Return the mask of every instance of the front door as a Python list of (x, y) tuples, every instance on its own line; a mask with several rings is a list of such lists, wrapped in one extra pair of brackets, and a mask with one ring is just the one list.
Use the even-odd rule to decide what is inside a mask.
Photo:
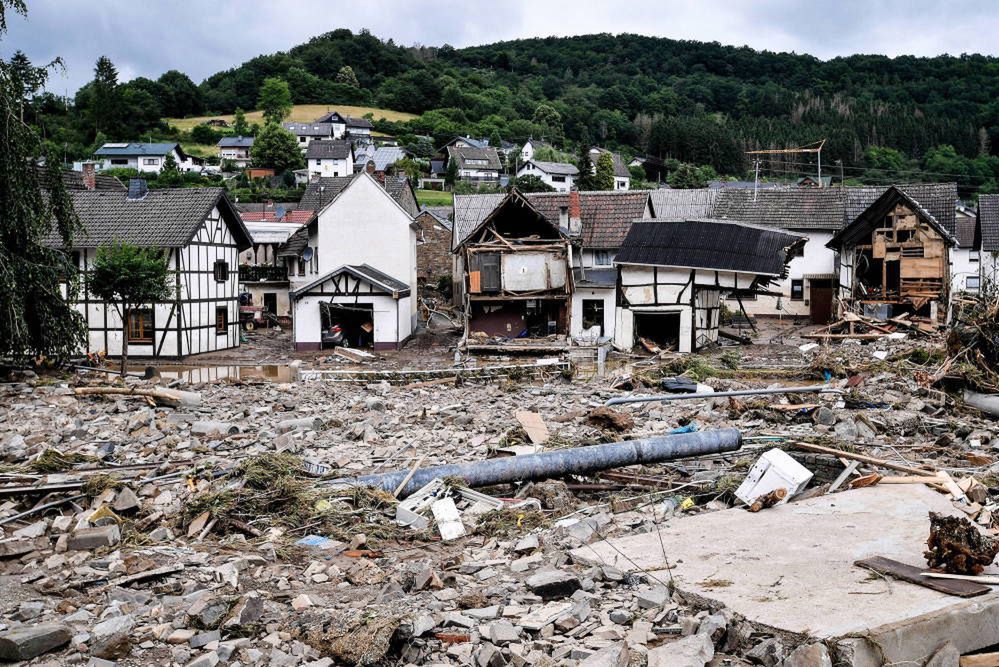
[(276, 315), (277, 307), (277, 293), (263, 293), (263, 312)]
[(813, 324), (828, 324), (832, 318), (833, 290), (833, 281), (829, 279), (824, 279), (820, 280), (812, 279), (809, 283), (810, 317)]

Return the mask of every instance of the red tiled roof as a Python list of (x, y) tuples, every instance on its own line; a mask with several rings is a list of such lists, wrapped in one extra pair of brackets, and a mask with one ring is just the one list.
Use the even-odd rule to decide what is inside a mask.
[[(582, 243), (584, 247), (613, 249), (621, 247), (633, 221), (643, 218), (647, 204), (649, 193), (645, 191), (611, 191), (607, 192), (579, 192), (581, 213), (582, 231)], [(533, 193), (525, 195), (529, 202), (550, 221), (559, 224), (561, 207), (569, 208), (569, 193)]]
[(274, 211), (240, 211), (241, 218), (245, 222), (274, 222), (304, 224), (308, 223), (315, 213), (310, 210), (295, 209), (286, 211), (284, 217), (278, 220)]

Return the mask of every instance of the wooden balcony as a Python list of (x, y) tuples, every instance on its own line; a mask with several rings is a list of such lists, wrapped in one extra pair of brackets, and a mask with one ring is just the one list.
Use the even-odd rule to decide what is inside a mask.
[(259, 266), (241, 265), (238, 272), (239, 278), (239, 282), (246, 283), (268, 282), (271, 283), (285, 283), (289, 280), (286, 266)]

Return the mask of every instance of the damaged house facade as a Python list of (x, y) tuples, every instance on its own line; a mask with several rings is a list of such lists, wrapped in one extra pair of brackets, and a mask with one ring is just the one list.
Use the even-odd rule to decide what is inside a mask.
[(572, 249), (567, 230), (549, 220), (521, 193), (514, 189), (504, 195), (480, 195), (456, 196), (452, 251), (455, 255), (454, 288), (455, 299), (465, 308), (465, 336), (477, 334), (510, 338), (537, 337), (568, 334), (571, 315), (572, 277)]
[(790, 259), (807, 241), (806, 237), (779, 230), (730, 221), (705, 219), (681, 221), (636, 221), (631, 227), (614, 262), (620, 271), (615, 344), (622, 349), (630, 349), (643, 338), (662, 348), (674, 348), (681, 352), (693, 352), (717, 341), (721, 304), (725, 294), (735, 291), (753, 292), (785, 276)]
[(327, 333), (334, 324), (341, 327), (351, 347), (371, 347), (375, 349), (397, 349), (411, 336), (416, 324), (416, 250), (418, 226), (414, 220), (417, 213), (414, 194), (407, 180), (380, 181), (366, 171), (352, 176), (320, 179), (310, 184), (299, 205), (299, 209), (316, 209), (316, 217), (292, 236), (280, 254), (295, 268), (290, 293), (294, 325), (293, 337), (296, 350), (318, 350), (329, 343)]
[(889, 188), (828, 242), (827, 246), (837, 252), (839, 275), (838, 299), (845, 307), (856, 306), (866, 315), (883, 319), (907, 313), (928, 317), (936, 321), (946, 319), (950, 290), (950, 250), (958, 244), (952, 230), (947, 228), (926, 208), (900, 187)]
[[(124, 335), (128, 337), (129, 355), (141, 358), (176, 358), (239, 347), (239, 328), (237, 264), (239, 253), (251, 247), (250, 236), (223, 188), (185, 188), (148, 190), (145, 180), (133, 178), (127, 190), (121, 187), (104, 189), (100, 181), (84, 174), (85, 188), (71, 192), (72, 204), (85, 230), (74, 237), (72, 255), (80, 276), (80, 289), (74, 305), (86, 321), (88, 333), (84, 352), (121, 355)], [(123, 331), (121, 315), (115, 303), (102, 301), (90, 292), (89, 277), (99, 247), (121, 242), (163, 251), (174, 288), (170, 299), (133, 309)], [(61, 242), (53, 235), (46, 242), (57, 247)]]

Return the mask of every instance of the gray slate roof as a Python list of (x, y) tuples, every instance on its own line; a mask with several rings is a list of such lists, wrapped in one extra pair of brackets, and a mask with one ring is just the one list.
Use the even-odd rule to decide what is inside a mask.
[(375, 162), (375, 171), (384, 171), (396, 162), (407, 157), (407, 153), (404, 148), (396, 146), (382, 146), (384, 147), (372, 148), (356, 152), (355, 159), (355, 165), (364, 166), (369, 160)]
[(544, 173), (556, 175), (562, 175), (577, 176), (579, 172), (577, 166), (567, 163), (559, 163), (533, 160), (527, 162), (532, 164)]
[(452, 231), (452, 225), (451, 216), (453, 212), (453, 207), (449, 206), (428, 206), (424, 205), (420, 210), (420, 214), (426, 213), (432, 216), (436, 222), (449, 231)]
[[(355, 179), (361, 176), (361, 172), (350, 176), (340, 177), (322, 177), (310, 182), (298, 205), (298, 209), (303, 209), (317, 211), (335, 198)], [(383, 186), (388, 194), (394, 198), (413, 218), (418, 214), (419, 208), (407, 179), (386, 178)]]
[[(956, 205), (959, 200), (956, 183), (909, 183), (896, 186), (930, 214), (938, 223), (952, 235), (956, 234)], [(845, 214), (846, 225), (852, 222), (868, 207), (880, 198), (891, 186), (842, 187), (846, 191)]]
[(254, 137), (249, 137), (237, 136), (239, 137), (230, 136), (228, 137), (223, 137), (218, 141), (217, 145), (223, 148), (230, 147), (249, 148), (253, 146), (254, 141)]
[(999, 194), (984, 194), (979, 197), (979, 205), (978, 214), (982, 244), (981, 250), (990, 253), (999, 252)]
[(788, 259), (787, 249), (804, 242), (806, 237), (775, 229), (721, 220), (655, 221), (635, 221), (615, 259), (615, 264), (633, 264), (707, 269), (740, 272), (771, 276), (783, 275)]
[(653, 217), (664, 220), (685, 220), (711, 217), (719, 191), (707, 188), (699, 189), (677, 189), (661, 188), (649, 192), (653, 210)]
[(711, 217), (717, 219), (730, 219), (748, 223), (788, 229), (818, 229), (839, 230), (844, 224), (844, 188), (826, 189), (796, 187), (755, 191), (748, 189), (719, 189)]
[[(151, 190), (140, 200), (129, 200), (125, 190), (80, 190), (71, 192), (74, 208), (85, 230), (74, 235), (74, 248), (91, 248), (117, 242), (124, 242), (143, 247), (156, 247), (169, 248), (186, 246), (212, 209), (217, 206), (241, 250), (251, 246), (249, 234), (223, 188), (171, 188)], [(56, 233), (50, 233), (45, 242), (52, 246), (62, 246)]]
[[(956, 245), (954, 216), (955, 218), (956, 186), (954, 188), (955, 197), (948, 208), (941, 210), (938, 202), (937, 210), (944, 216), (950, 215), (950, 228), (946, 227), (925, 204), (915, 199), (904, 186), (889, 186), (876, 199), (863, 208), (856, 218), (852, 218), (843, 228), (838, 231), (826, 245), (832, 249), (851, 245), (867, 238), (874, 228), (882, 223), (884, 216), (888, 214), (897, 203), (901, 202), (921, 217), (932, 227), (951, 245)], [(930, 202), (935, 201), (924, 191), (924, 201)]]
[[(449, 160), (457, 160), (459, 168), (466, 169), (491, 170), (500, 171), (501, 165), (497, 151), (494, 147), (472, 148), (460, 148), (453, 146), (448, 146), (447, 150)], [(484, 160), (486, 164), (467, 164), (468, 160)]]
[(313, 140), (309, 144), (305, 154), (305, 159), (351, 159), (352, 147), (349, 141), (345, 140)]
[(179, 145), (175, 143), (131, 143), (123, 144), (107, 143), (95, 151), (94, 155), (104, 157), (145, 156), (163, 156), (175, 149), (180, 153)]
[(284, 122), (281, 127), (298, 136), (331, 137), (333, 133), (333, 124), (317, 122), (312, 123), (290, 122)]
[(462, 241), (477, 228), (482, 221), (505, 199), (506, 195), (501, 193), (494, 194), (462, 195), (454, 195), (454, 214), (452, 240), (452, 250), (458, 247)]
[(955, 216), (956, 220), (956, 237), (959, 248), (973, 248), (977, 247), (978, 220), (977, 214), (971, 216), (965, 215)]

